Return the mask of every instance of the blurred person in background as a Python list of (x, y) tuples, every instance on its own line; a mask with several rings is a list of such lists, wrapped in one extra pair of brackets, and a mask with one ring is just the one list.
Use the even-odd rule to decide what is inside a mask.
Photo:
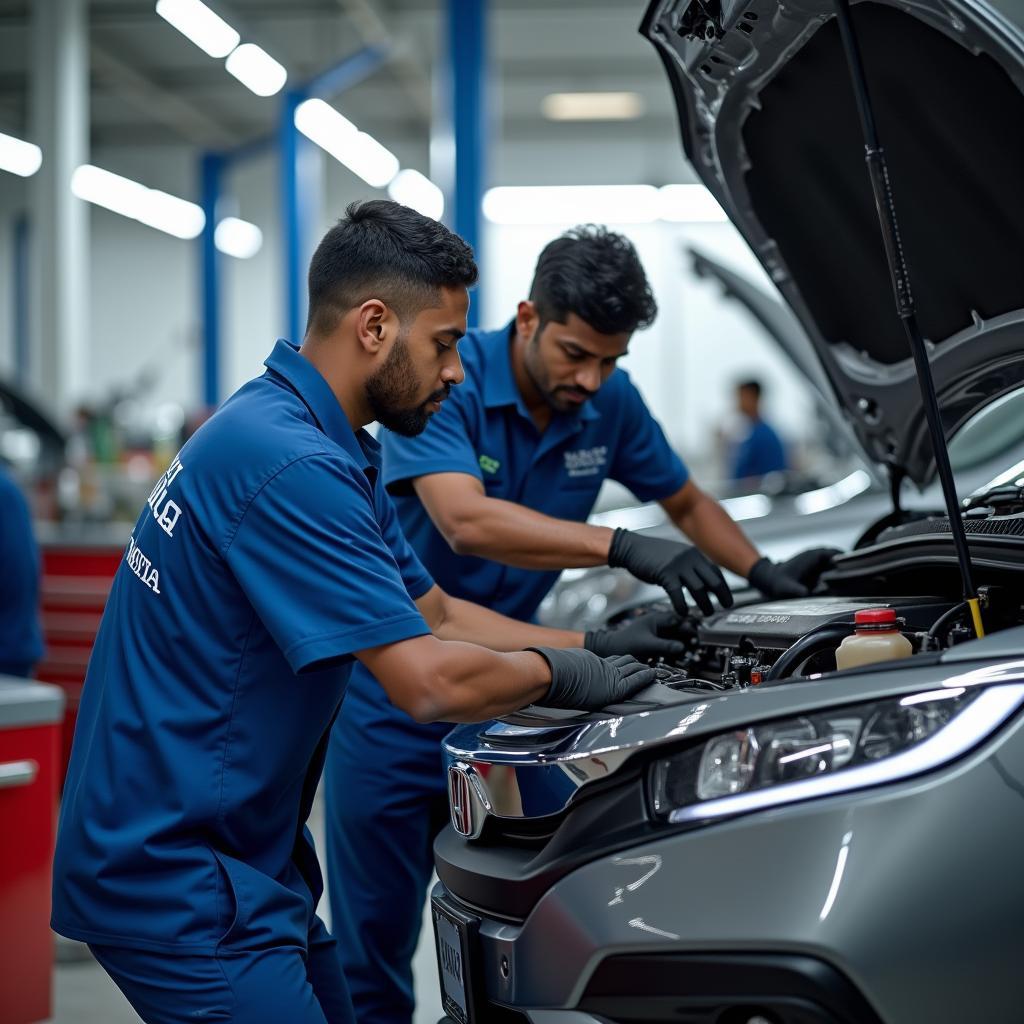
[(770, 473), (786, 471), (790, 468), (785, 447), (778, 433), (763, 417), (761, 411), (762, 385), (758, 379), (749, 379), (738, 384), (736, 388), (737, 408), (741, 418), (741, 425), (731, 453), (730, 478), (735, 481), (750, 481), (759, 480)]
[(39, 615), (39, 592), (40, 562), (27, 501), (13, 478), (0, 464), (0, 674), (28, 678), (44, 652)]

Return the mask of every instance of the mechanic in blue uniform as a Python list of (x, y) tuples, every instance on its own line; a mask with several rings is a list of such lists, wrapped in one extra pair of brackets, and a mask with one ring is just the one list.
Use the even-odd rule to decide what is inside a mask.
[(475, 264), (467, 244), (437, 223), (393, 202), (356, 203), (323, 239), (310, 266), (310, 324), (300, 350), (278, 341), (261, 376), (245, 385), (191, 438), (156, 484), (136, 524), (112, 587), (88, 670), (61, 811), (54, 867), (52, 927), (87, 944), (145, 1021), (157, 1024), (228, 1020), (242, 1024), (350, 1024), (353, 1012), (333, 940), (315, 913), (323, 885), (306, 823), (329, 736), (355, 662), (364, 663), (409, 720), (479, 720), (537, 701), (585, 709), (623, 698), (653, 681), (655, 671), (629, 657), (605, 658), (578, 648), (580, 635), (519, 623), (446, 595), (407, 545), (379, 477), (379, 446), (360, 428), (372, 420), (410, 436), (422, 429), (463, 375), (456, 345), (463, 333)]
[(39, 616), (39, 588), (40, 566), (39, 553), (33, 533), (29, 509), (24, 496), (12, 476), (0, 465), (0, 674), (28, 678), (44, 652)]
[(732, 456), (731, 477), (737, 481), (757, 481), (769, 473), (783, 472), (789, 468), (784, 444), (775, 429), (763, 418), (761, 410), (762, 385), (757, 379), (750, 379), (739, 384), (736, 389), (737, 407), (744, 420), (744, 433), (735, 446)]
[[(618, 360), (626, 354), (633, 332), (653, 322), (657, 308), (636, 251), (627, 239), (598, 227), (575, 230), (549, 244), (539, 258), (528, 302), (520, 302), (514, 320), (497, 331), (471, 331), (462, 346), (467, 381), (417, 438), (390, 436), (384, 440), (384, 481), (393, 494), (404, 533), (426, 567), (445, 590), (517, 618), (530, 619), (562, 569), (610, 564), (665, 588), (678, 613), (686, 612), (684, 589), (702, 610), (711, 612), (709, 590), (726, 606), (733, 602), (717, 561), (771, 596), (802, 595), (828, 555), (807, 551), (783, 566), (762, 558), (722, 507), (694, 484)], [(360, 1024), (409, 1024), (414, 1006), (411, 969), (432, 862), (432, 840), (448, 818), (440, 744), (448, 726), (418, 724), (392, 702), (366, 666), (354, 671), (343, 716), (332, 733), (325, 775), (328, 878), (333, 924)], [(609, 477), (625, 484), (641, 501), (658, 500), (676, 525), (699, 547), (585, 524), (603, 481)]]

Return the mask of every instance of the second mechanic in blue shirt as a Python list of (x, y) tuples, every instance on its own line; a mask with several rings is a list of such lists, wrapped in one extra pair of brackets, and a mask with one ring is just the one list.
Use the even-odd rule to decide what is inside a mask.
[[(744, 577), (770, 597), (802, 596), (830, 555), (822, 550), (807, 552), (780, 566), (762, 557), (720, 505), (695, 484), (627, 374), (615, 365), (627, 352), (633, 332), (652, 323), (657, 307), (634, 247), (621, 235), (594, 227), (577, 229), (547, 245), (540, 257), (528, 300), (519, 303), (515, 318), (499, 331), (472, 331), (460, 345), (466, 379), (419, 437), (386, 435), (383, 480), (392, 493), (404, 533), (427, 569), (445, 590), (516, 618), (531, 619), (562, 569), (607, 564), (625, 568), (638, 578), (664, 587), (678, 612), (686, 611), (684, 589), (701, 609), (711, 611), (710, 590), (727, 606), (733, 602), (717, 563)], [(418, 937), (423, 902), (433, 865), (431, 842), (448, 818), (441, 749), (445, 724), (420, 725), (394, 706), (369, 672), (356, 666), (342, 716), (332, 732), (326, 771), (328, 860), (333, 921), (359, 1024), (410, 1024), (413, 1008), (411, 960)], [(610, 476), (644, 501), (656, 500), (696, 546), (586, 524), (602, 482)]]

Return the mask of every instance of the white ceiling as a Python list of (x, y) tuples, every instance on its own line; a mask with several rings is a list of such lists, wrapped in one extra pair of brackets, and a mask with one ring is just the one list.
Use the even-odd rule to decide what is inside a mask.
[[(661, 65), (652, 47), (636, 33), (646, 0), (491, 0), (489, 26), (493, 102), (492, 137), (499, 147), (521, 146), (539, 164), (557, 164), (556, 180), (571, 180), (575, 146), (587, 165), (580, 180), (601, 180), (601, 169), (592, 166), (595, 147), (634, 147), (647, 153), (644, 173), (667, 180), (685, 180), (673, 105)], [(91, 0), (88, 6), (91, 61), (91, 140), (94, 148), (166, 145), (226, 148), (272, 133), (281, 101), (256, 97), (154, 13), (155, 0)], [(249, 41), (258, 42), (289, 69), (291, 81), (298, 83), (379, 38), (388, 38), (397, 55), (366, 80), (335, 99), (339, 110), (387, 144), (422, 143), (429, 139), (431, 83), (443, 21), (444, 0), (216, 0), (211, 0)], [(28, 66), (31, 49), (28, 0), (0, 0), (0, 130), (28, 138)], [(642, 94), (647, 112), (634, 122), (552, 123), (540, 116), (541, 100), (551, 91), (630, 90)]]

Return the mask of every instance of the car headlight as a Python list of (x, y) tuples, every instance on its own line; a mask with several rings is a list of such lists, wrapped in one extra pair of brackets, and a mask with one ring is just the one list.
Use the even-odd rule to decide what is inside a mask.
[(671, 823), (697, 822), (772, 806), (884, 783), (928, 771), (966, 752), (987, 736), (1024, 703), (1024, 684), (981, 688), (950, 688), (825, 710), (717, 735), (701, 744), (652, 764), (649, 779), (651, 802), (656, 818)]

